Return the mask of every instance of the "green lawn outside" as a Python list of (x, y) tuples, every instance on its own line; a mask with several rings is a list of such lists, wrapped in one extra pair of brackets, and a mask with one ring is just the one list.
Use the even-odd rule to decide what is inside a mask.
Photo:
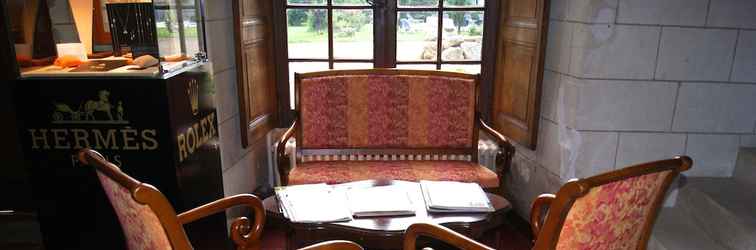
[[(300, 43), (323, 42), (327, 42), (327, 35), (324, 31), (321, 35), (316, 32), (309, 31), (307, 26), (288, 26), (288, 43)], [(345, 37), (336, 35), (334, 38), (336, 42), (373, 42), (373, 35), (372, 24), (366, 24), (362, 29), (353, 36)], [(399, 41), (422, 41), (426, 38), (423, 32), (413, 32), (409, 33), (400, 31), (398, 38)]]
[[(169, 38), (178, 37), (179, 35), (178, 31), (174, 29), (174, 33), (169, 32), (167, 28), (163, 27), (158, 27), (157, 30), (158, 38)], [(185, 29), (185, 36), (188, 37), (197, 37), (198, 33), (197, 34), (197, 29), (192, 28), (190, 29)]]

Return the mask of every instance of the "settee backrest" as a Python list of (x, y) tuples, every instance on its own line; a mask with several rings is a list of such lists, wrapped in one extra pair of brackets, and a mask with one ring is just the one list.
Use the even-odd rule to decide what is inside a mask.
[(311, 154), (316, 151), (346, 154), (350, 152), (374, 152), (379, 153), (389, 150), (404, 150), (411, 153), (425, 152), (429, 154), (436, 154), (439, 150), (448, 153), (471, 153), (477, 151), (478, 132), (476, 120), (477, 91), (478, 79), (477, 75), (438, 71), (380, 69), (368, 70), (342, 70), (296, 74), (296, 104), (298, 113), (297, 148), (307, 151)]

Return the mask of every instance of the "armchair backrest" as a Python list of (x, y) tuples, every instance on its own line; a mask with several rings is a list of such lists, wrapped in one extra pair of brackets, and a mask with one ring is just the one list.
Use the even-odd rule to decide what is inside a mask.
[(468, 159), (476, 157), (478, 134), (476, 115), (478, 79), (477, 75), (438, 71), (381, 69), (367, 70), (339, 70), (296, 74), (296, 108), (298, 112), (296, 135), (298, 155), (347, 155), (356, 153), (382, 155), (389, 149), (399, 150), (403, 153), (433, 155), (442, 153), (450, 155), (467, 155)]
[(672, 181), (682, 172), (690, 168), (693, 160), (686, 156), (673, 159), (646, 163), (579, 180), (571, 180), (560, 189), (550, 206), (544, 224), (537, 236), (534, 249), (645, 249), (655, 220), (666, 193)]
[(83, 163), (94, 167), (103, 189), (114, 209), (125, 235), (127, 247), (132, 250), (145, 249), (192, 249), (182, 226), (179, 224), (174, 210), (166, 198), (154, 187), (148, 184), (142, 183), (123, 173), (117, 166), (106, 160), (96, 151), (86, 149), (79, 152), (79, 160)]

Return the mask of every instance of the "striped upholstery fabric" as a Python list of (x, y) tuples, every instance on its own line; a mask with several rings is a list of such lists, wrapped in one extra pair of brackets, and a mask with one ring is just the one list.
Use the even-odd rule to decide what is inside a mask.
[(428, 149), (473, 148), (474, 126), (476, 94), (475, 80), (443, 76), (401, 75), (364, 75), (325, 76), (302, 79), (299, 86), (302, 133), (302, 142), (297, 146), (305, 149), (340, 148), (385, 148), (402, 149), (423, 148)]

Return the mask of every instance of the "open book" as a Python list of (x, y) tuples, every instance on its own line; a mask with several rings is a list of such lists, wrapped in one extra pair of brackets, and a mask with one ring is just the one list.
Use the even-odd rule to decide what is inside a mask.
[(493, 212), (494, 209), (488, 197), (481, 187), (476, 183), (467, 183), (448, 181), (426, 181), (422, 180), (420, 184), (428, 212)]
[(377, 186), (379, 187), (359, 188), (352, 188), (347, 191), (348, 202), (354, 217), (392, 216), (411, 215), (415, 215), (415, 209), (410, 199), (409, 194), (405, 188), (401, 186)]
[(336, 189), (323, 183), (319, 184), (315, 184), (288, 186), (275, 188), (275, 194), (283, 213), (286, 218), (293, 222), (304, 223), (331, 222), (349, 221), (353, 219), (347, 205), (346, 194), (343, 189)]

